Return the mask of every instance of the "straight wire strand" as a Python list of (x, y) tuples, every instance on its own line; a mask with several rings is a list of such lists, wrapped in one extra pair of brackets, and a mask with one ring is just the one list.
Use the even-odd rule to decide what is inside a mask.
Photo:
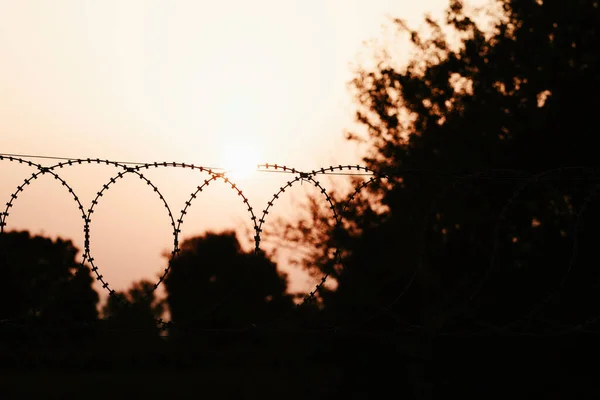
[[(375, 174), (369, 173), (359, 173), (337, 172), (332, 172), (326, 171), (321, 175), (335, 175), (356, 176), (372, 176)], [(285, 170), (272, 170), (260, 169), (260, 168), (255, 171), (259, 172), (276, 173), (280, 173), (297, 174), (302, 172), (297, 170), (295, 171), (289, 170), (283, 171)]]
[[(66, 157), (50, 156), (32, 155), (16, 154), (4, 153), (0, 153), (0, 156), (9, 157), (27, 158), (42, 159), (58, 160), (65, 161), (70, 161), (87, 160), (88, 158), (78, 158)], [(151, 164), (153, 163), (148, 163), (128, 161), (120, 161), (108, 160), (114, 163), (122, 164), (127, 165), (138, 165), (142, 166), (144, 165)], [(225, 170), (225, 168), (204, 166), (198, 166), (205, 169), (220, 170)], [(91, 160), (95, 160), (98, 158), (89, 158)]]
[[(38, 155), (20, 154), (4, 153), (0, 153), (0, 156), (11, 157), (41, 159), (68, 161), (88, 160), (88, 158), (80, 158)], [(326, 171), (322, 173), (325, 175), (354, 176), (373, 176), (373, 173), (349, 172), (336, 172)], [(302, 171), (283, 170), (279, 169), (275, 170), (260, 169), (257, 165), (256, 172), (282, 173), (295, 174), (299, 173)], [(151, 163), (128, 161), (122, 161), (108, 160), (112, 162), (125, 165), (134, 165), (143, 166)], [(199, 166), (205, 169), (216, 170), (222, 171), (226, 173), (231, 171), (221, 167)], [(90, 158), (92, 160), (96, 160), (96, 158)]]

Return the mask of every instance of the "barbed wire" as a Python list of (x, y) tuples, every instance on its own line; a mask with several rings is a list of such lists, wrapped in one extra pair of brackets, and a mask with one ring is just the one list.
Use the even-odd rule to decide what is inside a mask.
[[(466, 303), (472, 303), (490, 280), (500, 249), (501, 223), (505, 221), (508, 213), (526, 189), (558, 173), (580, 174), (570, 178), (576, 180), (587, 174), (595, 179), (598, 171), (590, 168), (568, 167), (532, 174), (511, 170), (500, 170), (486, 171), (468, 175), (458, 175), (430, 169), (408, 169), (396, 172), (393, 176), (359, 165), (336, 165), (305, 171), (284, 165), (266, 163), (257, 165), (257, 172), (289, 174), (293, 176), (273, 194), (258, 217), (244, 192), (231, 179), (227, 169), (175, 162), (152, 162), (148, 163), (115, 161), (105, 159), (77, 158), (26, 155), (0, 153), (0, 160), (27, 165), (37, 170), (19, 184), (6, 203), (6, 208), (0, 215), (0, 234), (5, 233), (11, 210), (20, 195), (41, 176), (49, 175), (68, 191), (81, 214), (84, 238), (83, 258), (80, 269), (89, 264), (96, 280), (109, 295), (115, 297), (124, 305), (128, 305), (125, 299), (115, 295), (115, 291), (103, 275), (93, 256), (91, 229), (94, 211), (106, 192), (127, 175), (137, 176), (158, 196), (165, 208), (172, 227), (173, 244), (168, 263), (150, 292), (146, 292), (146, 299), (159, 287), (169, 273), (174, 261), (180, 253), (179, 236), (184, 221), (193, 203), (212, 182), (221, 181), (234, 191), (244, 204), (254, 231), (254, 253), (261, 254), (261, 240), (265, 223), (276, 202), (296, 183), (307, 181), (317, 189), (329, 208), (334, 229), (344, 230), (344, 215), (363, 190), (374, 184), (385, 181), (389, 184), (400, 183), (411, 174), (437, 174), (453, 181), (431, 201), (422, 223), (418, 263), (398, 292), (392, 299), (353, 323), (333, 324), (319, 331), (328, 332), (357, 330), (367, 322), (384, 315), (394, 315), (392, 309), (406, 294), (425, 264), (427, 248), (426, 237), (431, 222), (442, 199), (462, 185), (469, 185), (475, 189), (475, 183), (484, 180), (513, 180), (522, 182), (501, 208), (493, 233), (494, 239), (489, 263), (480, 280), (466, 299)], [(142, 171), (159, 168), (176, 168), (187, 169), (208, 175), (190, 196), (181, 210), (179, 217), (175, 218), (170, 206), (159, 189)], [(502, 325), (477, 322), (486, 329), (520, 335), (543, 334), (517, 330), (516, 324), (532, 317), (554, 298), (564, 285), (574, 266), (579, 246), (577, 239), (585, 211), (596, 195), (600, 185), (596, 184), (588, 193), (575, 217), (572, 234), (573, 240), (572, 256), (563, 275), (553, 291), (534, 304), (524, 315)], [(107, 165), (119, 170), (101, 187), (86, 210), (72, 187), (58, 174), (57, 170), (84, 164)], [(334, 175), (368, 177), (345, 197), (345, 203), (340, 205), (317, 179), (321, 175)], [(312, 304), (318, 297), (332, 273), (325, 271), (316, 285), (304, 298), (297, 308)], [(574, 331), (584, 332), (600, 318), (595, 316), (573, 326), (544, 334), (562, 335)], [(342, 272), (345, 267), (340, 245), (331, 247), (330, 263), (340, 265)], [(276, 321), (264, 321), (240, 328), (239, 331), (259, 328), (270, 330)], [(417, 323), (404, 321), (406, 331), (428, 331), (432, 328)], [(163, 332), (173, 328), (173, 322), (159, 319), (155, 322)], [(26, 158), (35, 158), (60, 161), (47, 167)], [(19, 318), (0, 320), (0, 324), (19, 324)], [(438, 329), (437, 334), (468, 334), (468, 332), (448, 332)], [(229, 295), (236, 293), (234, 288)]]

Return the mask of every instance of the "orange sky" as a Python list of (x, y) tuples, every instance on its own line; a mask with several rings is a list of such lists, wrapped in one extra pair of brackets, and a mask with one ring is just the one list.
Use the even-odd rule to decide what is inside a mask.
[[(0, 153), (11, 153), (137, 161), (178, 161), (200, 165), (223, 166), (231, 149), (252, 145), (262, 162), (288, 164), (304, 170), (332, 164), (357, 164), (357, 151), (343, 140), (343, 129), (352, 126), (352, 100), (344, 84), (352, 77), (350, 64), (370, 55), (363, 45), (364, 40), (382, 37), (386, 16), (401, 17), (416, 25), (424, 11), (440, 12), (446, 1), (351, 0), (163, 1), (104, 0), (0, 1)], [(169, 248), (172, 236), (163, 204), (138, 178), (127, 177), (104, 196), (92, 219), (92, 251), (103, 273), (114, 289), (121, 290), (140, 277), (152, 277), (166, 265), (159, 254)], [(7, 221), (9, 229), (28, 229), (33, 232), (72, 238), (78, 248), (84, 248), (81, 217), (66, 191), (47, 178), (35, 183), (20, 197)], [(210, 189), (194, 206), (184, 225), (183, 237), (211, 229), (235, 228), (246, 214), (234, 193), (221, 186)], [(161, 188), (177, 219), (184, 202), (205, 176), (180, 170), (150, 171), (147, 176)], [(98, 165), (59, 170), (87, 207), (95, 194), (116, 170)], [(272, 174), (255, 174), (239, 182), (255, 208), (261, 209), (287, 176)], [(33, 169), (0, 161), (0, 188), (1, 204)], [(297, 188), (278, 207), (279, 212), (290, 212), (291, 197), (301, 198), (304, 188)], [(295, 288), (303, 287), (302, 279), (295, 279)]]

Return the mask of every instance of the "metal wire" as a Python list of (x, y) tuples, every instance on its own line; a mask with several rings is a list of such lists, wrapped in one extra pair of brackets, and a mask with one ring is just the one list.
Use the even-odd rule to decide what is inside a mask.
[[(490, 278), (500, 247), (500, 226), (525, 189), (543, 181), (547, 184), (551, 177), (561, 173), (575, 175), (568, 178), (575, 180), (586, 179), (595, 182), (598, 176), (598, 170), (587, 168), (571, 167), (531, 174), (508, 170), (488, 171), (462, 176), (434, 170), (416, 169), (398, 171), (394, 177), (360, 165), (344, 165), (330, 166), (308, 171), (303, 171), (285, 165), (265, 163), (257, 165), (257, 171), (262, 172), (292, 174), (292, 178), (277, 190), (262, 210), (261, 216), (257, 217), (246, 195), (228, 176), (228, 171), (222, 168), (201, 166), (176, 162), (155, 162), (147, 163), (101, 159), (58, 157), (0, 153), (0, 160), (26, 165), (37, 170), (20, 183), (10, 196), (4, 211), (0, 213), (0, 235), (5, 232), (11, 209), (21, 194), (38, 178), (45, 175), (50, 176), (69, 192), (81, 214), (85, 243), (81, 268), (89, 264), (96, 279), (111, 297), (116, 293), (101, 273), (92, 254), (91, 222), (95, 208), (106, 192), (127, 175), (134, 175), (144, 182), (162, 201), (171, 223), (173, 239), (173, 247), (167, 266), (151, 290), (155, 291), (167, 276), (174, 260), (179, 254), (179, 236), (184, 220), (194, 201), (212, 182), (221, 181), (240, 198), (246, 209), (254, 230), (254, 251), (258, 254), (262, 252), (260, 245), (264, 225), (276, 202), (296, 183), (307, 181), (319, 190), (330, 210), (334, 229), (343, 229), (343, 216), (353, 202), (368, 186), (384, 181), (391, 185), (397, 184), (410, 175), (427, 173), (452, 180), (432, 202), (423, 222), (420, 240), (420, 260), (406, 282), (391, 301), (351, 324), (335, 324), (323, 328), (322, 332), (357, 331), (364, 323), (379, 316), (392, 314), (392, 306), (402, 299), (415, 280), (426, 259), (425, 236), (436, 207), (442, 198), (452, 191), (464, 190), (465, 184), (474, 187), (477, 182), (489, 179), (522, 181), (500, 211), (494, 231), (494, 242), (489, 264), (481, 280), (467, 300), (465, 307), (472, 302), (483, 289)], [(567, 268), (553, 292), (539, 301), (523, 316), (501, 326), (478, 320), (478, 324), (487, 330), (518, 335), (543, 334), (563, 334), (576, 331), (585, 332), (600, 316), (587, 319), (580, 324), (548, 333), (535, 333), (517, 330), (516, 325), (532, 318), (555, 296), (564, 284), (572, 270), (578, 250), (577, 233), (582, 222), (585, 211), (597, 194), (600, 184), (596, 184), (585, 199), (575, 218), (573, 233), (573, 255)], [(157, 186), (141, 172), (157, 168), (178, 168), (189, 169), (208, 175), (186, 201), (177, 220), (173, 215), (171, 208)], [(72, 187), (56, 172), (61, 169), (84, 164), (107, 165), (119, 170), (97, 192), (89, 207), (85, 209)], [(346, 202), (340, 205), (316, 178), (321, 175), (336, 175), (369, 177), (346, 196)], [(325, 272), (321, 279), (297, 307), (302, 307), (315, 301), (330, 275)], [(267, 330), (273, 329), (276, 321), (263, 321), (239, 329), (244, 330), (260, 328)], [(339, 246), (334, 246), (331, 262), (345, 269)], [(57, 164), (46, 166), (27, 160), (29, 158), (59, 160)], [(426, 328), (414, 322), (404, 322), (407, 331), (420, 331)], [(159, 318), (156, 325), (163, 330), (167, 330), (174, 325)], [(1, 320), (0, 324), (20, 324), (19, 319)], [(469, 332), (449, 332), (439, 331), (439, 335), (456, 334), (465, 335)]]

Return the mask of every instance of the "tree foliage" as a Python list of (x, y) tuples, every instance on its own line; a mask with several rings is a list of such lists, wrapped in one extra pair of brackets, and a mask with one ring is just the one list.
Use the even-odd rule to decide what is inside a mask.
[(109, 297), (103, 309), (103, 313), (104, 317), (109, 319), (110, 323), (115, 329), (142, 332), (156, 336), (159, 332), (159, 327), (157, 324), (157, 320), (162, 317), (165, 310), (164, 301), (156, 298), (153, 283), (147, 280), (141, 280), (136, 282), (125, 292), (116, 292)]
[(77, 250), (70, 241), (59, 239), (53, 240), (39, 236), (32, 236), (27, 232), (15, 232), (4, 233), (0, 235), (0, 272), (3, 278), (3, 287), (0, 293), (0, 319), (3, 327), (25, 326), (26, 335), (34, 332), (33, 326), (42, 326), (53, 331), (64, 331), (75, 325), (95, 322), (98, 316), (97, 309), (98, 295), (92, 287), (93, 280), (90, 269), (76, 260)]
[[(355, 326), (404, 327), (418, 325), (434, 329), (449, 328), (454, 323), (473, 328), (495, 326), (525, 329), (534, 313), (537, 329), (553, 329), (544, 320), (572, 323), (590, 317), (590, 305), (597, 297), (589, 283), (599, 281), (596, 270), (585, 265), (574, 269), (574, 262), (581, 262), (596, 235), (591, 227), (598, 218), (590, 205), (590, 194), (595, 193), (595, 171), (598, 161), (594, 138), (600, 85), (597, 47), (600, 12), (597, 1), (575, 1), (568, 4), (537, 0), (501, 0), (495, 3), (500, 11), (490, 29), (484, 30), (460, 1), (451, 0), (443, 23), (426, 17), (427, 33), (411, 30), (403, 21), (395, 20), (401, 34), (406, 34), (415, 51), (404, 67), (383, 48), (375, 68), (358, 70), (351, 84), (357, 101), (357, 120), (366, 133), (349, 135), (365, 142), (365, 165), (386, 177), (370, 185), (357, 196), (336, 194), (341, 205), (352, 199), (349, 208), (340, 207), (347, 229), (342, 232), (322, 222), (319, 243), (302, 228), (315, 222), (290, 225), (287, 237), (313, 245), (314, 251), (307, 263), (331, 274), (338, 284), (335, 291), (322, 290), (320, 294), (336, 322)], [(336, 268), (329, 249), (337, 247), (344, 253), (343, 266)], [(329, 219), (327, 210), (311, 207), (312, 221)], [(566, 312), (576, 304), (583, 305), (575, 312)], [(555, 303), (551, 314), (547, 302)], [(580, 223), (585, 212), (585, 227)]]
[(259, 323), (267, 323), (278, 318), (293, 309), (292, 297), (287, 292), (287, 277), (277, 271), (277, 265), (261, 254), (247, 253), (242, 250), (234, 231), (222, 233), (211, 233), (187, 239), (180, 244), (181, 253), (171, 262), (171, 269), (164, 282), (167, 293), (167, 301), (173, 322), (178, 329), (243, 329)]

